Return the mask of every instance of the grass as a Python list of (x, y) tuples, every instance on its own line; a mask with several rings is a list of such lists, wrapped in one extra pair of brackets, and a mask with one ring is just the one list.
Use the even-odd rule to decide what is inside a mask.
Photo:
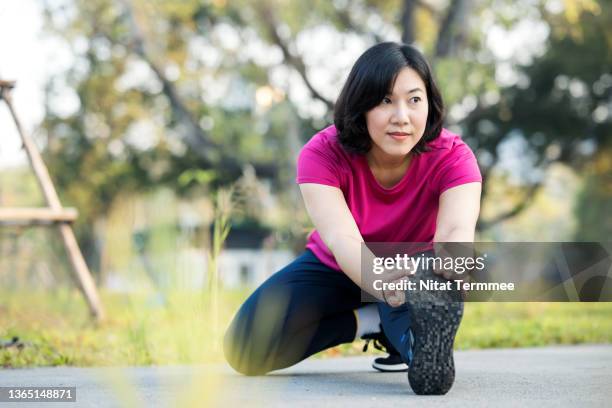
[[(149, 292), (133, 295), (102, 293), (108, 317), (103, 323), (97, 324), (89, 320), (85, 305), (78, 292), (61, 290), (51, 292), (0, 292), (0, 339), (5, 340), (17, 335), (26, 345), (21, 349), (14, 347), (0, 348), (0, 366), (9, 367), (70, 365), (79, 366), (106, 366), (188, 364), (222, 361), (223, 357), (220, 347), (221, 332), (213, 333), (210, 323), (210, 301), (196, 292), (179, 292), (167, 294), (165, 304)], [(468, 303), (456, 341), (456, 349), (541, 346), (553, 344), (612, 343), (612, 303)], [(219, 293), (219, 320), (223, 328), (248, 293), (245, 291), (224, 291)], [(362, 342), (355, 342), (324, 351), (318, 357), (361, 354)]]

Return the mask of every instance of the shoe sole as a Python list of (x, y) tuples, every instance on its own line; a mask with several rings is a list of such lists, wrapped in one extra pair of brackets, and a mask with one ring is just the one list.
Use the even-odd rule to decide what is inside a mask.
[[(460, 293), (456, 291), (408, 291), (406, 295), (412, 331), (414, 336), (413, 358), (409, 365), (408, 376), (409, 383), (414, 392), (419, 395), (442, 395), (447, 393), (454, 383), (455, 371), (453, 352), (454, 339), (463, 315), (463, 304)], [(448, 282), (443, 278), (435, 275), (430, 271), (423, 271), (421, 274), (417, 273), (416, 280), (427, 279)]]
[(375, 369), (381, 372), (406, 372), (410, 369), (409, 368), (406, 364), (399, 364), (391, 366), (387, 365), (381, 365), (373, 362), (372, 367)]

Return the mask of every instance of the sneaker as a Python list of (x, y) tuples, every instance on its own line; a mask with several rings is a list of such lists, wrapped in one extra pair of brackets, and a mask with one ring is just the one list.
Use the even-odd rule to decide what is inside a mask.
[(404, 362), (399, 354), (390, 354), (386, 357), (382, 357), (376, 358), (372, 364), (372, 367), (377, 370), (383, 372), (407, 372), (409, 369), (408, 365)]
[[(408, 372), (408, 379), (411, 387), (417, 395), (442, 395), (447, 393), (453, 385), (455, 377), (455, 370), (453, 354), (454, 339), (463, 315), (463, 304), (461, 292), (454, 290), (435, 290), (411, 291), (406, 300), (411, 323), (411, 329), (414, 336), (414, 342), (413, 353)], [(418, 270), (415, 276), (415, 280), (425, 279), (447, 282), (444, 278), (435, 274), (430, 270)]]
[(372, 366), (375, 369), (382, 372), (404, 372), (408, 371), (408, 366), (402, 359), (398, 351), (393, 346), (383, 332), (381, 326), (381, 331), (376, 333), (367, 334), (361, 337), (363, 339), (367, 341), (363, 348), (363, 352), (366, 352), (371, 341), (374, 348), (389, 354), (387, 357), (380, 357), (375, 359)]

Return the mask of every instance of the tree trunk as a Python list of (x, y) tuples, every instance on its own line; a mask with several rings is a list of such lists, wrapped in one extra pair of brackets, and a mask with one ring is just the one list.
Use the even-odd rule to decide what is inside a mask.
[(453, 0), (450, 5), (446, 16), (440, 26), (435, 55), (438, 57), (444, 57), (452, 55), (456, 52), (460, 45), (465, 42), (467, 35), (467, 16), (470, 5), (470, 0)]
[(414, 14), (416, 3), (414, 0), (404, 0), (403, 2), (401, 18), (402, 36), (402, 42), (406, 44), (411, 44), (415, 41), (414, 18)]

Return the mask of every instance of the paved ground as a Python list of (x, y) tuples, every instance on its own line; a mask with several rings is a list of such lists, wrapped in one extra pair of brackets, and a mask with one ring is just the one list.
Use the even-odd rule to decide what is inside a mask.
[[(230, 407), (237, 406), (303, 406), (311, 408), (322, 406), (389, 406), (456, 406), (463, 407), (486, 406), (529, 406), (541, 408), (551, 406), (594, 406), (603, 407), (612, 405), (612, 345), (579, 346), (472, 351), (456, 352), (457, 378), (454, 386), (446, 396), (434, 397), (420, 397), (411, 392), (404, 373), (390, 374), (378, 373), (369, 368), (371, 357), (357, 357), (333, 359), (312, 359), (285, 370), (263, 377), (245, 377), (236, 374), (225, 365), (205, 366), (135, 367), (113, 369), (64, 367), (10, 370), (0, 370), (0, 386), (31, 385), (77, 386), (77, 404), (39, 404), (39, 406), (130, 406), (152, 406), (209, 405)], [(18, 406), (14, 403), (0, 403), (0, 406)]]

